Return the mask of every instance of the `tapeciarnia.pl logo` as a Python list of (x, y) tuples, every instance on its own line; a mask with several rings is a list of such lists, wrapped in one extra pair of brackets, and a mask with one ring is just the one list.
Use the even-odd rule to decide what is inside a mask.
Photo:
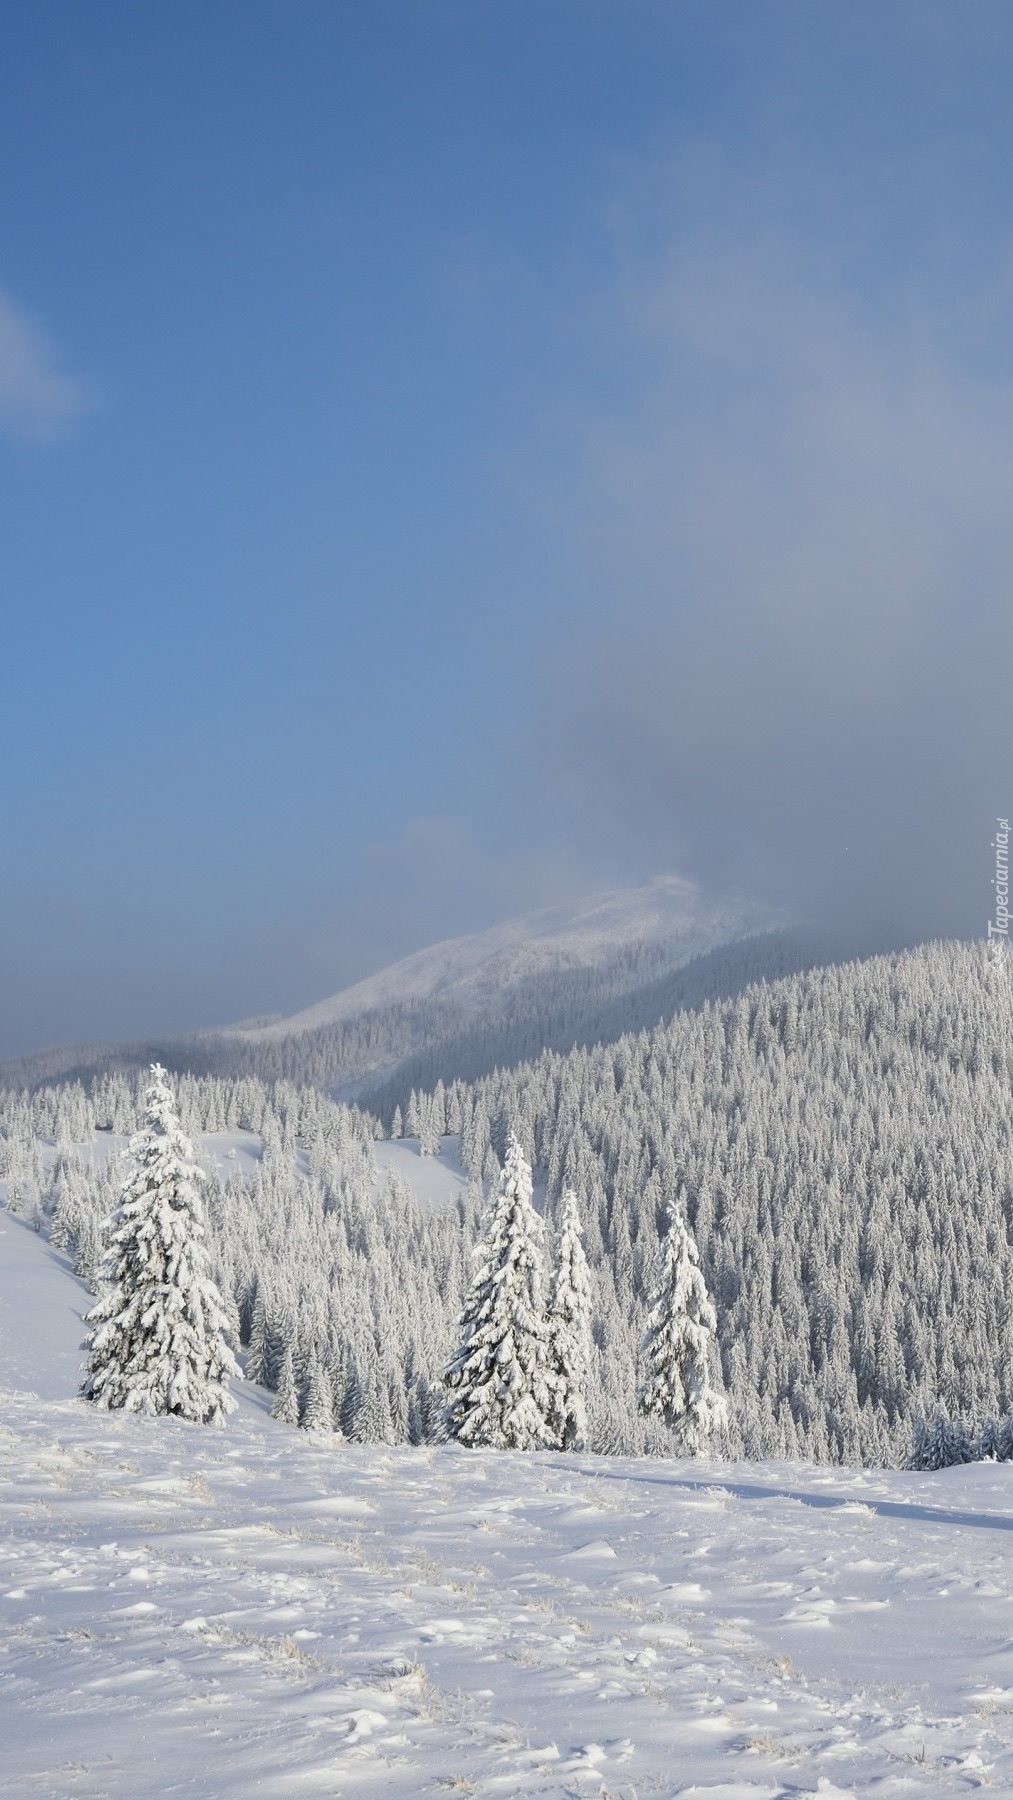
[(991, 845), (995, 852), (995, 874), (991, 881), (995, 891), (995, 918), (988, 923), (988, 939), (1009, 940), (1009, 911), (1008, 906), (1009, 884), (1008, 864), (1009, 822), (1007, 818), (998, 818), (996, 835)]

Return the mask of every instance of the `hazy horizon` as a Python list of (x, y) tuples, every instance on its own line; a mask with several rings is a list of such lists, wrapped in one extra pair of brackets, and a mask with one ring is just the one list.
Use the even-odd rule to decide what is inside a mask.
[(11, 24), (0, 135), (10, 169), (0, 276), (0, 464), (7, 605), (0, 1056), (67, 1041), (161, 1035), (305, 1006), (420, 947), (555, 902), (671, 871), (883, 939), (985, 934), (995, 820), (1011, 810), (1006, 721), (1013, 634), (1013, 518), (1006, 491), (1013, 436), (1010, 27), (999, 5), (816, 8), (596, 3), (496, 8), (252, 4), (211, 14), (187, 0), (170, 15), (46, 0)]

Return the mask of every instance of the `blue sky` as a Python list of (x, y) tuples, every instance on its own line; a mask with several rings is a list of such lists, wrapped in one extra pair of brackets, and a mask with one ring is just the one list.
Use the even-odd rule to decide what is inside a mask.
[[(42, 1), (7, 22), (0, 118), (0, 517), (4, 597), (0, 1049), (193, 1025), (303, 1004), (420, 943), (598, 883), (681, 866), (718, 885), (753, 885), (808, 904), (875, 870), (883, 914), (907, 904), (912, 853), (934, 901), (911, 925), (973, 926), (993, 812), (1004, 810), (1003, 743), (988, 728), (1009, 643), (1010, 119), (1013, 25), (1003, 7), (635, 4), (258, 4), (88, 7)], [(845, 860), (812, 844), (829, 816)]]

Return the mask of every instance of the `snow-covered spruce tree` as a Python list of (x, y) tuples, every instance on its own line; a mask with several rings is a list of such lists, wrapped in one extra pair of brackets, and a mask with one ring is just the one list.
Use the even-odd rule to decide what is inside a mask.
[(699, 1262), (699, 1253), (680, 1209), (669, 1202), (667, 1209), (667, 1230), (660, 1246), (657, 1285), (641, 1349), (644, 1374), (637, 1400), (642, 1414), (659, 1418), (672, 1430), (680, 1455), (698, 1455), (712, 1431), (726, 1422), (727, 1402), (712, 1386), (710, 1364), (716, 1329), (716, 1313), (707, 1293)]
[(447, 1435), (471, 1447), (527, 1450), (545, 1447), (553, 1442), (550, 1418), (559, 1381), (552, 1371), (544, 1306), (543, 1225), (532, 1203), (532, 1172), (515, 1137), (510, 1136), (505, 1163), (483, 1241), (477, 1249), (475, 1274), (460, 1320), (460, 1346), (444, 1377), (449, 1399), (446, 1411)]
[(292, 1348), (288, 1345), (284, 1354), (276, 1397), (271, 1409), (271, 1416), (280, 1422), (294, 1426), (299, 1425), (299, 1398), (295, 1379)]
[(181, 1129), (165, 1069), (156, 1063), (152, 1067), (143, 1126), (130, 1143), (132, 1166), (115, 1213), (107, 1223), (106, 1247), (98, 1272), (101, 1296), (85, 1318), (90, 1328), (83, 1394), (100, 1406), (181, 1418), (199, 1423), (219, 1423), (234, 1406), (228, 1383), (242, 1375), (227, 1339), (227, 1322), (221, 1296), (210, 1275), (199, 1173), (191, 1143)]
[(974, 1460), (988, 1459), (1007, 1462), (1013, 1460), (1013, 1418), (1007, 1414), (1003, 1419), (989, 1418), (985, 1420), (978, 1435), (974, 1448)]
[(560, 1198), (557, 1251), (548, 1318), (551, 1369), (558, 1379), (551, 1400), (550, 1424), (554, 1441), (562, 1450), (580, 1450), (586, 1446), (587, 1432), (585, 1393), (591, 1350), (591, 1288), (583, 1244), (577, 1196), (571, 1187), (565, 1187)]
[(306, 1431), (334, 1433), (334, 1420), (329, 1382), (315, 1357), (309, 1363), (300, 1423)]
[(96, 1276), (101, 1265), (103, 1250), (100, 1220), (93, 1212), (83, 1213), (78, 1231), (73, 1266), (74, 1273), (94, 1291), (96, 1287)]
[(950, 1419), (942, 1407), (937, 1406), (931, 1416), (917, 1421), (913, 1433), (912, 1447), (907, 1464), (908, 1469), (921, 1472), (936, 1472), (944, 1468), (964, 1464), (975, 1460), (975, 1448), (968, 1429), (962, 1422)]

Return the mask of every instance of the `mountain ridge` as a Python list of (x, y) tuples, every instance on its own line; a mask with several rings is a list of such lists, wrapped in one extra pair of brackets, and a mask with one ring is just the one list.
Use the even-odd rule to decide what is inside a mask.
[[(251, 1016), (238, 1023), (168, 1036), (153, 1033), (128, 1042), (64, 1045), (0, 1064), (0, 1085), (27, 1087), (160, 1061), (173, 1070), (307, 1081), (343, 1098), (356, 1099), (383, 1085), (404, 1062), (424, 1056), (449, 1062), (445, 1074), (477, 1073), (550, 1043), (568, 1046), (603, 1024), (614, 1033), (642, 1020), (634, 995), (735, 945), (762, 944), (794, 924), (788, 914), (763, 902), (737, 896), (712, 897), (683, 876), (662, 875), (633, 887), (615, 888), (506, 920), (483, 931), (439, 941), (290, 1016)], [(707, 981), (698, 985), (700, 998), (710, 997)], [(464, 1065), (458, 1048), (469, 1040)]]
[(332, 1025), (385, 1006), (456, 992), (464, 999), (477, 1001), (540, 972), (598, 966), (627, 947), (670, 943), (678, 966), (720, 945), (794, 922), (784, 910), (738, 897), (717, 901), (707, 899), (698, 885), (682, 876), (657, 876), (635, 887), (604, 890), (572, 903), (537, 909), (480, 931), (438, 941), (388, 965), (351, 986), (289, 1016), (219, 1028), (216, 1034), (254, 1039), (280, 1038)]

